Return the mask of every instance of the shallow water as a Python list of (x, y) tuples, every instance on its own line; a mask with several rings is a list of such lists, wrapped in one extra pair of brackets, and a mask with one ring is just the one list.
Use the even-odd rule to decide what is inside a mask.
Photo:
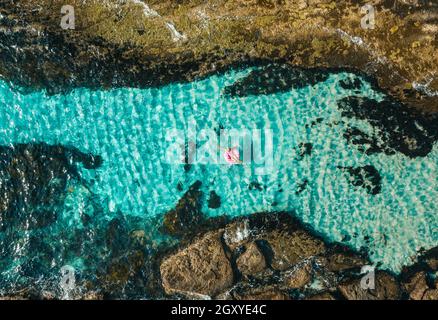
[[(3, 288), (26, 281), (26, 277), (38, 278), (38, 271), (42, 282), (58, 278), (61, 266), (69, 264), (86, 273), (103, 257), (110, 254), (99, 249), (103, 242), (94, 238), (105, 236), (97, 229), (115, 217), (130, 219), (129, 229), (146, 228), (155, 242), (163, 240), (155, 221), (172, 208), (192, 183), (199, 179), (206, 196), (213, 190), (221, 197), (221, 207), (211, 210), (204, 201), (203, 211), (210, 216), (226, 215), (235, 216), (261, 211), (294, 210), (299, 217), (331, 240), (338, 241), (349, 239), (347, 243), (358, 249), (364, 245), (370, 252), (372, 260), (393, 271), (399, 271), (402, 265), (410, 264), (420, 248), (428, 249), (438, 243), (438, 228), (437, 207), (438, 189), (436, 181), (438, 153), (437, 146), (425, 157), (410, 158), (400, 153), (366, 155), (342, 138), (345, 128), (352, 124), (366, 132), (374, 130), (367, 122), (342, 117), (336, 101), (351, 95), (358, 95), (378, 100), (384, 98), (382, 93), (374, 91), (369, 83), (362, 79), (360, 92), (343, 89), (339, 84), (339, 80), (358, 77), (349, 73), (332, 74), (323, 82), (281, 93), (233, 98), (223, 94), (224, 88), (248, 73), (248, 69), (232, 71), (187, 84), (174, 84), (154, 89), (121, 89), (105, 91), (76, 90), (64, 95), (47, 96), (40, 92), (24, 95), (12, 90), (6, 83), (0, 81), (0, 145), (33, 142), (68, 145), (103, 156), (104, 164), (96, 170), (81, 169), (81, 176), (89, 183), (87, 187), (72, 181), (61, 215), (53, 225), (39, 230), (22, 231), (0, 236), (3, 255), (0, 261)], [(198, 136), (198, 146), (209, 152), (211, 157), (193, 165), (187, 172), (180, 160), (179, 149), (185, 134), (190, 141), (203, 129), (215, 130), (219, 128), (239, 130), (234, 134), (245, 134), (246, 130), (259, 131), (262, 156), (257, 163), (249, 161), (240, 166), (214, 162), (215, 156), (222, 160), (217, 143)], [(372, 196), (363, 188), (354, 187), (348, 180), (350, 176), (337, 167), (373, 165), (382, 176), (381, 193)], [(312, 143), (311, 154), (300, 157), (296, 147), (301, 143)], [(92, 227), (83, 225), (81, 213), (91, 211)], [(302, 192), (297, 192), (306, 179), (308, 183)], [(258, 182), (259, 188), (248, 188), (252, 182)], [(272, 137), (272, 151), (269, 151), (270, 133)], [(41, 253), (41, 246), (51, 253)], [(98, 203), (100, 210), (95, 210), (93, 204)], [(253, 137), (253, 144), (258, 145), (258, 140)], [(178, 182), (182, 184), (182, 190), (177, 189)]]

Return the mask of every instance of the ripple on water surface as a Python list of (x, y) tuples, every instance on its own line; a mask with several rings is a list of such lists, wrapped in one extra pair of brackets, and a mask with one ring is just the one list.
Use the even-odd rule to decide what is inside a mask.
[[(221, 199), (219, 208), (209, 208), (205, 200), (203, 210), (209, 216), (226, 215), (235, 216), (261, 211), (294, 210), (299, 217), (332, 240), (350, 239), (349, 243), (356, 248), (366, 246), (370, 250), (372, 259), (397, 272), (421, 248), (429, 248), (437, 244), (437, 206), (438, 190), (436, 180), (438, 152), (436, 145), (427, 156), (412, 158), (397, 152), (391, 155), (383, 153), (365, 154), (344, 138), (345, 130), (353, 127), (367, 133), (377, 130), (364, 120), (343, 117), (338, 105), (339, 100), (352, 95), (365, 97), (379, 101), (385, 98), (363, 79), (346, 72), (333, 73), (310, 85), (302, 85), (292, 89), (253, 95), (226, 95), (224, 89), (249, 73), (252, 68), (213, 76), (203, 80), (185, 84), (174, 84), (154, 89), (121, 89), (106, 91), (79, 89), (64, 95), (47, 96), (41, 92), (24, 95), (14, 92), (4, 83), (0, 83), (0, 145), (34, 142), (72, 146), (104, 157), (103, 165), (97, 170), (81, 170), (82, 179), (93, 182), (86, 187), (72, 187), (65, 201), (64, 210), (52, 231), (60, 234), (62, 227), (81, 228), (82, 224), (78, 212), (89, 210), (90, 193), (102, 209), (93, 219), (107, 221), (116, 216), (144, 219), (161, 216), (173, 207), (188, 187), (196, 180), (202, 180), (202, 189), (207, 196), (213, 190)], [(231, 166), (223, 163), (193, 163), (189, 170), (184, 170), (184, 165), (170, 161), (168, 152), (185, 138), (193, 141), (195, 132), (200, 133), (204, 129), (217, 131), (221, 129), (237, 129), (239, 133), (256, 129), (261, 130), (260, 144), (270, 139), (265, 133), (272, 133), (272, 153), (263, 155), (265, 162)], [(363, 171), (343, 169), (368, 166), (374, 166), (380, 178), (380, 193), (370, 194), (364, 185), (371, 182)], [(218, 155), (217, 142), (198, 136), (197, 144), (211, 159)], [(10, 258), (20, 254), (18, 243), (24, 245), (33, 232), (26, 232), (12, 240), (17, 249), (7, 251)], [(4, 274), (16, 267), (19, 260), (12, 263), (5, 258), (0, 265)], [(63, 263), (72, 258), (80, 265), (85, 257), (63, 254)], [(345, 81), (359, 83), (359, 87), (347, 88)], [(35, 253), (26, 250), (27, 258)]]

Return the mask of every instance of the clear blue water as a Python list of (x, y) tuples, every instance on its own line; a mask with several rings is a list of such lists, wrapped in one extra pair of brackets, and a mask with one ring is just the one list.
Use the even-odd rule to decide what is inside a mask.
[[(21, 282), (27, 275), (23, 262), (38, 259), (39, 253), (29, 244), (32, 237), (39, 234), (51, 249), (44, 263), (56, 279), (60, 267), (66, 264), (74, 265), (85, 273), (91, 267), (89, 261), (106, 255), (92, 246), (99, 246), (89, 238), (99, 237), (98, 231), (83, 226), (80, 213), (90, 209), (89, 200), (91, 196), (104, 209), (93, 215), (93, 229), (109, 221), (115, 216), (128, 218), (147, 231), (150, 240), (158, 242), (164, 239), (156, 229), (162, 215), (173, 207), (184, 192), (196, 179), (203, 182), (202, 189), (207, 196), (212, 189), (222, 198), (219, 209), (209, 209), (205, 200), (203, 210), (209, 216), (227, 215), (236, 216), (262, 211), (294, 210), (301, 219), (332, 240), (340, 241), (348, 234), (351, 238), (349, 244), (356, 248), (367, 246), (374, 262), (382, 262), (382, 267), (397, 271), (405, 264), (410, 264), (421, 247), (428, 249), (438, 243), (438, 188), (436, 183), (438, 152), (436, 144), (429, 156), (411, 159), (399, 153), (389, 156), (384, 154), (364, 155), (342, 137), (346, 125), (353, 123), (367, 133), (374, 129), (365, 121), (342, 118), (336, 104), (339, 99), (354, 94), (338, 85), (341, 79), (357, 77), (348, 73), (333, 74), (324, 82), (282, 93), (235, 98), (223, 96), (222, 89), (248, 73), (250, 69), (230, 72), (187, 84), (172, 84), (160, 88), (99, 91), (77, 89), (65, 95), (48, 96), (42, 92), (23, 94), (14, 91), (4, 82), (0, 82), (0, 145), (8, 145), (20, 142), (42, 142), (75, 146), (82, 151), (101, 155), (105, 161), (98, 170), (80, 170), (84, 180), (93, 181), (88, 190), (78, 183), (70, 185), (62, 214), (54, 225), (38, 230), (17, 232), (8, 243), (8, 256), (0, 258), (2, 281)], [(166, 151), (177, 143), (171, 130), (178, 129), (186, 134), (194, 122), (197, 131), (222, 127), (228, 129), (250, 129), (271, 130), (273, 139), (273, 163), (262, 175), (263, 164), (248, 163), (232, 166), (222, 163), (194, 164), (187, 173), (181, 164), (170, 161)], [(382, 193), (375, 195), (368, 194), (365, 189), (352, 186), (345, 174), (337, 166), (360, 166), (373, 164), (382, 176)], [(360, 95), (379, 100), (384, 97), (363, 80)], [(313, 143), (312, 154), (299, 159), (296, 147), (301, 142)], [(200, 144), (213, 154), (217, 152), (217, 145), (200, 140)], [(80, 234), (83, 247), (92, 242), (89, 249), (72, 250)], [(309, 186), (301, 193), (296, 195), (297, 187), (306, 178)], [(250, 190), (247, 185), (256, 181), (263, 185), (263, 190)], [(320, 124), (309, 125), (318, 118), (324, 118)], [(176, 187), (179, 182), (184, 186), (181, 192)], [(50, 272), (40, 276), (50, 279)], [(367, 243), (363, 236), (372, 237)]]

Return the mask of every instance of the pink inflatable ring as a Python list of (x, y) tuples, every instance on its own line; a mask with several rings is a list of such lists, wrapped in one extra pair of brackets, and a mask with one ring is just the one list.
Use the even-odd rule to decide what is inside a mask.
[(240, 155), (238, 149), (236, 148), (227, 148), (224, 153), (224, 157), (227, 163), (232, 164), (239, 164), (241, 163), (240, 159)]

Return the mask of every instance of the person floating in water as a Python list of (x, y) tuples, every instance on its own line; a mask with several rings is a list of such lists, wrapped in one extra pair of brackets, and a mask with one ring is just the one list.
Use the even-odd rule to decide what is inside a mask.
[(239, 151), (237, 147), (234, 147), (230, 148), (224, 148), (224, 152), (223, 155), (227, 163), (232, 164), (242, 164), (242, 160), (241, 162), (240, 157)]

